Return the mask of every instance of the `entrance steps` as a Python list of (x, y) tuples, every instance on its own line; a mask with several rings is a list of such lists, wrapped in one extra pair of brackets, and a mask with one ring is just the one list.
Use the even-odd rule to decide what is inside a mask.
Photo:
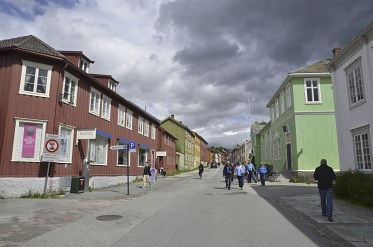
[(274, 172), (272, 175), (267, 178), (268, 181), (273, 182), (289, 182), (289, 181), (292, 176), (292, 171), (290, 170), (284, 170), (282, 171)]

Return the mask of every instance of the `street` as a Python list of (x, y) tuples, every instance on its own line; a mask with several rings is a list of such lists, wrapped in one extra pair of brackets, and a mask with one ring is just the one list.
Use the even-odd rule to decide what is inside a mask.
[(316, 185), (270, 182), (263, 186), (245, 183), (243, 190), (239, 190), (237, 179), (232, 183), (231, 190), (226, 190), (221, 168), (217, 169), (206, 169), (201, 180), (198, 175), (198, 170), (169, 177), (159, 177), (152, 188), (142, 189), (142, 182), (130, 182), (130, 196), (125, 184), (78, 194), (70, 194), (64, 197), (55, 199), (0, 199), (0, 246), (117, 246), (301, 246), (373, 246), (373, 211), (347, 204), (335, 199), (334, 222), (330, 223), (320, 213), (319, 198)]

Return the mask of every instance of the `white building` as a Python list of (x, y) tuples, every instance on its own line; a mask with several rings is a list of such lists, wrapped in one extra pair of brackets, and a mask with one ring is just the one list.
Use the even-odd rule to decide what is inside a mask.
[(363, 30), (343, 49), (333, 49), (334, 56), (333, 60), (329, 63), (329, 69), (331, 73), (332, 79), (335, 107), (336, 122), (339, 150), (339, 157), (341, 170), (356, 169), (363, 172), (372, 173), (372, 151), (371, 140), (373, 140), (373, 22), (372, 22)]

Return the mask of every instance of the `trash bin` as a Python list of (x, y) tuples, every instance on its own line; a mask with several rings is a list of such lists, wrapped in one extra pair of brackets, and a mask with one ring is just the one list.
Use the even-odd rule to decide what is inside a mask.
[(85, 178), (82, 176), (73, 176), (71, 182), (71, 188), (70, 193), (83, 193), (84, 191)]

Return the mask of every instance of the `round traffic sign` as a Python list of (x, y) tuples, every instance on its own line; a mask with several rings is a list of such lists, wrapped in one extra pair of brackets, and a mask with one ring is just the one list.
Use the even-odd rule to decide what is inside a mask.
[(47, 141), (46, 142), (45, 147), (47, 151), (47, 152), (52, 153), (56, 152), (58, 149), (59, 145), (57, 140), (51, 139)]

